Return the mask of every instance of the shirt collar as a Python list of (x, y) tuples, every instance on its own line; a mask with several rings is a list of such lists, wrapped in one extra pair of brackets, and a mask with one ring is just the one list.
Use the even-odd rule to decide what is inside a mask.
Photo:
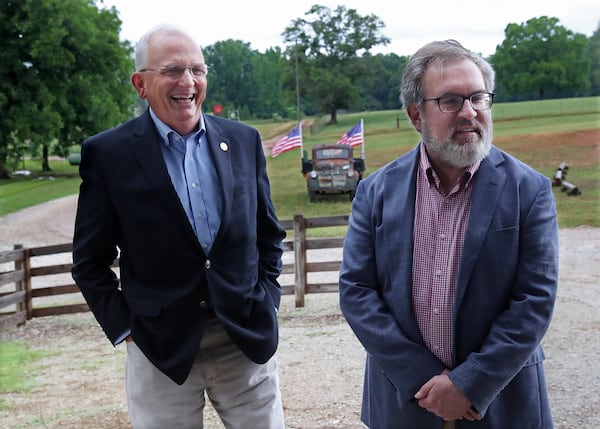
[[(425, 144), (421, 141), (420, 148), (419, 167), (426, 175), (431, 186), (434, 186), (439, 189), (440, 182), (438, 177), (430, 162), (427, 152), (425, 148)], [(482, 160), (480, 160), (469, 166), (462, 175), (459, 181), (460, 188), (464, 188), (469, 185), (474, 175), (480, 166)]]
[[(173, 132), (178, 133), (157, 117), (151, 108), (149, 108), (150, 115), (156, 127), (163, 142), (166, 146), (170, 146), (170, 142), (168, 138), (168, 133)], [(194, 136), (197, 142), (206, 132), (205, 123), (202, 113), (200, 117), (198, 130), (186, 136), (181, 136), (185, 139), (189, 137)]]

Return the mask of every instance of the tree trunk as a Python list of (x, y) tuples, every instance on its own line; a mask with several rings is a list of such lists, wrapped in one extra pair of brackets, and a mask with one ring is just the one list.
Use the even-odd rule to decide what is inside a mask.
[(333, 109), (330, 114), (332, 114), (331, 115), (330, 119), (329, 124), (337, 124), (337, 110), (335, 109)]
[(9, 179), (11, 178), (8, 171), (1, 162), (0, 164), (0, 178), (3, 179)]
[(52, 171), (49, 165), (48, 152), (48, 146), (44, 145), (43, 148), (42, 167), (42, 171), (44, 172), (48, 172)]

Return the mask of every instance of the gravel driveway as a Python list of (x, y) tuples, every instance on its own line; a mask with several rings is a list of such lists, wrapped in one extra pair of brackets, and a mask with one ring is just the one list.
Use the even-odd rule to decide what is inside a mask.
[[(24, 326), (0, 332), (0, 340), (21, 340), (34, 349), (43, 350), (47, 355), (33, 366), (31, 387), (27, 391), (4, 394), (0, 401), (0, 420), (5, 428), (128, 428), (123, 381), (124, 349), (119, 347), (113, 349), (89, 313), (33, 319)], [(288, 428), (364, 428), (359, 419), (364, 353), (340, 314), (337, 294), (306, 295), (305, 308), (294, 309), (294, 296), (284, 296), (280, 313), (281, 324), (279, 356), (282, 392)], [(600, 296), (600, 228), (580, 227), (560, 230), (561, 257), (559, 293), (553, 322), (544, 341), (547, 374), (556, 428), (600, 428)], [(67, 197), (0, 218), (0, 250), (9, 249), (16, 243), (31, 246), (65, 243), (72, 237), (75, 197)], [(205, 428), (222, 429), (213, 411), (209, 408)]]

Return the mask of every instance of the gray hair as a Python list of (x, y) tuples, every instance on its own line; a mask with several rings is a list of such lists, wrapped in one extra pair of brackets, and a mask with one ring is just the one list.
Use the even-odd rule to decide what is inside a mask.
[(400, 88), (400, 100), (404, 109), (411, 104), (421, 106), (424, 95), (424, 88), (422, 82), (423, 76), (428, 66), (434, 62), (443, 63), (446, 59), (457, 58), (471, 60), (480, 70), (483, 76), (486, 91), (493, 92), (495, 85), (495, 73), (491, 65), (479, 55), (463, 47), (460, 43), (455, 40), (446, 40), (444, 41), (435, 41), (428, 44), (419, 49), (410, 59), (402, 76)]
[(144, 68), (148, 67), (147, 60), (148, 62), (148, 49), (151, 38), (159, 34), (180, 34), (185, 35), (191, 39), (194, 39), (187, 32), (176, 26), (167, 24), (162, 24), (153, 28), (144, 34), (135, 45), (135, 69), (138, 71)]

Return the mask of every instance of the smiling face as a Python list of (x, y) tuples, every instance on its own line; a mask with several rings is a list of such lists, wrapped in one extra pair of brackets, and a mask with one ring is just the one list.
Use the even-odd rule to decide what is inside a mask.
[[(492, 139), (492, 127), (491, 110), (474, 110), (469, 101), (465, 100), (462, 107), (458, 112), (450, 113), (441, 112), (436, 101), (425, 102), (420, 109), (415, 106), (411, 106), (408, 112), (415, 127), (421, 134), (429, 155), (437, 161), (454, 168), (464, 168), (482, 159), (489, 153)], [(474, 94), (487, 92), (482, 74), (478, 67), (470, 60), (457, 58), (446, 60), (442, 63), (434, 62), (429, 65), (423, 77), (422, 82), (425, 89), (424, 99), (432, 99), (449, 94), (468, 97)]]
[(189, 134), (197, 128), (201, 114), (202, 104), (206, 97), (207, 80), (206, 75), (200, 76), (193, 76), (187, 69), (178, 77), (169, 77), (157, 69), (168, 66), (190, 66), (204, 64), (204, 58), (200, 47), (187, 35), (178, 31), (164, 31), (153, 34), (148, 41), (147, 62), (142, 70), (147, 69), (146, 71), (136, 71), (132, 76), (131, 81), (141, 98), (146, 100), (158, 118), (182, 135)]

